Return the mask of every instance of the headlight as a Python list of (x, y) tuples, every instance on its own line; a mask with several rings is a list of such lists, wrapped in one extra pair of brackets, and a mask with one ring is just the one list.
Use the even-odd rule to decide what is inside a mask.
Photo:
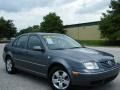
[(97, 63), (95, 62), (87, 62), (82, 64), (84, 65), (86, 69), (99, 69), (99, 67)]

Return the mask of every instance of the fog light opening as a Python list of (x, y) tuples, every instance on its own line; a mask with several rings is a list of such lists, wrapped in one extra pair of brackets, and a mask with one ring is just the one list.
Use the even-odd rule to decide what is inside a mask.
[(75, 78), (76, 77), (80, 76), (80, 72), (74, 72), (73, 70), (72, 74)]

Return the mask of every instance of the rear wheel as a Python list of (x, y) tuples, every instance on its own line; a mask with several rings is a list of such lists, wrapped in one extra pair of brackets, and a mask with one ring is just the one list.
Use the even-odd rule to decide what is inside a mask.
[(16, 70), (13, 63), (12, 59), (9, 57), (8, 59), (7, 57), (6, 64), (6, 70), (9, 74), (13, 74), (16, 73)]
[(67, 71), (62, 67), (54, 67), (51, 71), (49, 75), (49, 80), (51, 87), (55, 90), (68, 90), (70, 88), (71, 82), (70, 77)]

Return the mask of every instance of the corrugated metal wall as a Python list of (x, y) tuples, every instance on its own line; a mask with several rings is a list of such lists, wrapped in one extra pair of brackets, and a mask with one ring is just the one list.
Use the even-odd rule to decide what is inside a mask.
[(69, 27), (65, 28), (66, 32), (67, 35), (75, 39), (80, 40), (101, 40), (100, 36), (101, 38), (100, 33), (100, 31), (98, 29), (98, 25), (91, 25), (89, 26), (83, 26)]

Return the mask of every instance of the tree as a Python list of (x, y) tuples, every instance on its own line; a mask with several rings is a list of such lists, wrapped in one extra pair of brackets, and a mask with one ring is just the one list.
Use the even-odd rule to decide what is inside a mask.
[(20, 35), (26, 33), (35, 32), (39, 32), (40, 30), (40, 26), (39, 25), (35, 25), (31, 27), (29, 27), (25, 29), (20, 30), (20, 32), (16, 35)]
[(120, 40), (120, 0), (111, 0), (110, 9), (111, 10), (107, 10), (107, 13), (103, 13), (103, 17), (101, 19), (99, 26), (99, 28), (101, 32), (102, 37), (105, 38), (109, 39), (110, 40)]
[(43, 32), (54, 33), (65, 33), (65, 31), (63, 27), (63, 22), (60, 18), (59, 16), (58, 16), (54, 13), (49, 13), (49, 14), (43, 17), (43, 21), (40, 26), (40, 30)]
[(10, 20), (6, 20), (2, 17), (0, 17), (0, 38), (10, 38), (15, 36), (16, 32), (16, 28), (12, 22), (14, 21)]

